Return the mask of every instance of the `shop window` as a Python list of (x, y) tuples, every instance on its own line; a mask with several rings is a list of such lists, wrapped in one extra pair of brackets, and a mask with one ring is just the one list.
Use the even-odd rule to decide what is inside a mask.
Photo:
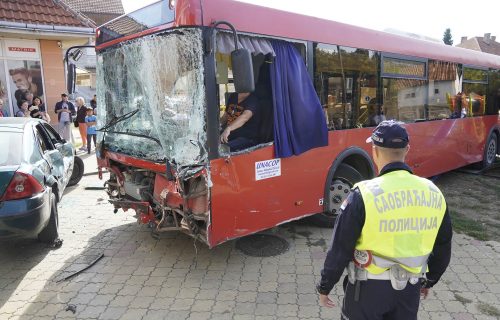
[[(21, 60), (7, 60), (8, 72), (11, 81), (11, 98), (17, 108), (20, 106), (23, 100), (32, 101), (33, 97), (37, 96), (44, 100), (43, 98), (44, 92), (42, 82), (42, 76), (40, 64), (38, 61)], [(15, 107), (14, 110), (18, 111)]]
[(315, 86), (325, 113), (327, 123), (329, 130), (345, 129), (370, 126), (376, 126), (383, 118), (383, 113), (377, 98), (378, 79), (377, 72), (379, 57), (375, 51), (324, 44), (315, 44), (314, 59), (314, 70)]

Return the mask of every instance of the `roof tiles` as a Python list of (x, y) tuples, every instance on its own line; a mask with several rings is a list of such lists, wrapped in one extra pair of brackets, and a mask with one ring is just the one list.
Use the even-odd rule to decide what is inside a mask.
[(63, 26), (80, 27), (93, 27), (77, 17), (76, 14), (66, 9), (64, 6), (53, 0), (0, 0), (0, 21), (5, 21), (21, 23)]
[(479, 51), (496, 55), (500, 55), (500, 43), (492, 39), (490, 39), (488, 43), (484, 41), (484, 37), (474, 37), (464, 41), (457, 45), (457, 47), (460, 47), (469, 49)]
[(121, 0), (108, 0), (104, 1), (100, 0), (61, 0), (75, 10), (80, 12), (87, 13), (96, 13), (111, 14), (120, 15), (124, 14), (124, 11)]

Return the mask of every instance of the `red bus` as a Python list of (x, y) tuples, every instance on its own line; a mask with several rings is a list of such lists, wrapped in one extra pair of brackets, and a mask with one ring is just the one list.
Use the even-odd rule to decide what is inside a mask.
[[(372, 177), (376, 174), (366, 139), (381, 119), (394, 119), (405, 122), (411, 138), (411, 149), (407, 161), (417, 175), (432, 176), (474, 163), (487, 167), (495, 161), (500, 137), (499, 105), (500, 101), (500, 57), (483, 53), (366, 29), (354, 26), (229, 0), (164, 0), (114, 20), (97, 29), (97, 81), (99, 142), (97, 153), (99, 170), (108, 169), (107, 192), (116, 209), (135, 209), (140, 222), (148, 224), (154, 232), (182, 231), (212, 246), (307, 216), (320, 226), (332, 226), (341, 203), (355, 182)], [(233, 151), (220, 141), (221, 121), (229, 97), (239, 86), (238, 81), (248, 82), (253, 78), (256, 99), (262, 108), (253, 146)], [(240, 79), (234, 43), (251, 53), (249, 79)]]

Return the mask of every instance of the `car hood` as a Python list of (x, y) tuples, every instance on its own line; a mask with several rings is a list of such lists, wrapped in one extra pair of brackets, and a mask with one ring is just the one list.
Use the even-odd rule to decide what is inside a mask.
[(14, 174), (19, 167), (19, 165), (14, 165), (16, 166), (0, 166), (0, 198), (2, 197)]

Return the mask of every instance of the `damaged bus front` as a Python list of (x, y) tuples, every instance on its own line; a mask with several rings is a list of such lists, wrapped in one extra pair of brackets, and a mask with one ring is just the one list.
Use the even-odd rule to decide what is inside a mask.
[(203, 75), (202, 31), (198, 29), (180, 29), (145, 36), (98, 51), (97, 63), (98, 129), (99, 127), (97, 154), (100, 173), (104, 168), (110, 172), (110, 178), (104, 185), (116, 210), (135, 210), (139, 221), (148, 225), (156, 232), (176, 230), (183, 231), (207, 243), (207, 229), (210, 223), (209, 204), (209, 177), (206, 166), (207, 162), (205, 112), (205, 93)]

